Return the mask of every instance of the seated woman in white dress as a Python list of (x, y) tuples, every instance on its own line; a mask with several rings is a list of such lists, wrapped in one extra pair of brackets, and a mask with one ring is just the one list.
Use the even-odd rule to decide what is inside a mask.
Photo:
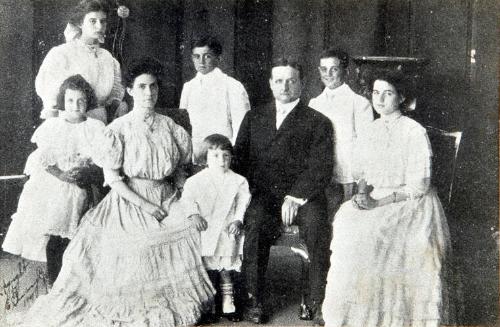
[(434, 190), (430, 185), (432, 153), (426, 131), (419, 123), (403, 115), (401, 109), (406, 93), (404, 76), (398, 71), (380, 71), (373, 77), (372, 105), (381, 117), (370, 124), (364, 137), (360, 139), (355, 151), (355, 169), (359, 192), (352, 200), (343, 204), (334, 218), (331, 263), (323, 306), (324, 319), (327, 327), (438, 327), (440, 322), (441, 289), (440, 270), (449, 240), (449, 231), (441, 204)]
[(98, 205), (87, 212), (64, 255), (62, 269), (49, 294), (38, 299), (24, 320), (24, 326), (71, 326), (86, 327), (105, 326), (128, 326), (161, 327), (194, 325), (211, 306), (214, 290), (205, 271), (199, 251), (199, 232), (181, 215), (169, 215), (170, 204), (175, 197), (177, 189), (174, 176), (184, 165), (190, 162), (192, 154), (191, 140), (187, 132), (167, 117), (154, 112), (162, 74), (162, 66), (153, 59), (142, 59), (132, 63), (127, 76), (127, 91), (134, 100), (133, 111), (117, 119), (105, 128), (104, 138), (96, 146), (94, 162), (103, 168), (106, 182), (111, 186), (111, 191)]

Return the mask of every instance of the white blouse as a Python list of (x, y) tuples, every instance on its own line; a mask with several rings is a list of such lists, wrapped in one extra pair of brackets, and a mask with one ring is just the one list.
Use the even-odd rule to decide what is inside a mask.
[[(96, 164), (103, 168), (116, 170), (121, 168), (125, 176), (156, 180), (160, 180), (172, 174), (179, 166), (190, 162), (192, 154), (191, 140), (189, 134), (181, 127), (168, 117), (155, 113), (151, 124), (145, 123), (138, 113), (132, 112), (116, 119), (106, 127), (103, 139), (93, 158)], [(108, 180), (113, 176), (105, 175), (106, 183), (110, 185), (117, 180)]]
[(46, 118), (56, 105), (59, 89), (64, 80), (73, 75), (80, 74), (93, 87), (100, 107), (110, 103), (114, 100), (121, 101), (124, 95), (124, 89), (121, 83), (121, 74), (120, 65), (116, 59), (106, 50), (99, 47), (92, 48), (77, 39), (66, 43), (62, 44), (53, 48), (49, 51), (42, 64), (35, 80), (35, 85), (36, 91), (43, 101), (43, 110), (41, 114), (41, 118)]
[(424, 195), (428, 190), (430, 186), (432, 149), (425, 128), (413, 119), (401, 115), (388, 120), (380, 118), (371, 123), (363, 137), (359, 138), (354, 151), (355, 155), (354, 176), (358, 179), (364, 178), (369, 185), (373, 185), (375, 189), (379, 188), (398, 189), (406, 193), (412, 198)]

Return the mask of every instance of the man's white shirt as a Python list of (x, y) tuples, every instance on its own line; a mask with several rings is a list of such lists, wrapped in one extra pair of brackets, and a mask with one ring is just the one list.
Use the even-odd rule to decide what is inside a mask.
[(223, 73), (219, 68), (216, 68), (209, 73), (204, 75), (199, 73), (191, 80), (185, 83), (182, 92), (179, 107), (188, 110), (192, 127), (193, 152), (195, 161), (202, 150), (203, 139), (209, 135), (217, 133), (224, 135), (230, 139), (234, 145), (240, 125), (246, 113), (250, 109), (250, 105), (247, 92), (241, 83), (235, 79)]
[(373, 111), (370, 102), (362, 96), (355, 93), (346, 83), (334, 89), (325, 88), (323, 92), (317, 97), (310, 100), (309, 106), (328, 117), (332, 123), (334, 130), (334, 152), (335, 156), (334, 175), (334, 180), (338, 183), (345, 184), (354, 182), (352, 175), (352, 166), (353, 160), (352, 151), (356, 138), (366, 131), (366, 126), (373, 121)]

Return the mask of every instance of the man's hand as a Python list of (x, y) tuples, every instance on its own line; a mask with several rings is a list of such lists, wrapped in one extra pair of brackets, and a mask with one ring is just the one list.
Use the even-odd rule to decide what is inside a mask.
[(204, 231), (207, 229), (208, 225), (207, 221), (204, 218), (197, 214), (187, 217), (197, 229), (199, 231)]
[(297, 214), (300, 206), (300, 204), (286, 197), (283, 203), (281, 211), (282, 215), (282, 219), (284, 226), (288, 226), (292, 225)]

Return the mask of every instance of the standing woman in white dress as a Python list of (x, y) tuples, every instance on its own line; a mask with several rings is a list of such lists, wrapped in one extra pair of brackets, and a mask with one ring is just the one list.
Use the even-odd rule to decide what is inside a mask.
[(57, 116), (59, 112), (56, 107), (58, 90), (63, 81), (70, 76), (77, 74), (82, 75), (95, 91), (98, 103), (96, 108), (89, 108), (88, 116), (107, 123), (108, 119), (106, 110), (107, 106), (112, 113), (121, 105), (124, 94), (124, 89), (121, 83), (121, 77), (120, 64), (108, 51), (100, 47), (100, 43), (103, 43), (106, 30), (109, 8), (104, 0), (81, 0), (75, 8), (72, 13), (65, 31), (66, 42), (51, 49), (43, 61), (35, 81), (36, 91), (43, 101), (43, 109), (40, 117), (44, 119)]
[(355, 177), (358, 181), (358, 192), (351, 201), (344, 203), (336, 214), (333, 227), (331, 266), (328, 276), (323, 312), (327, 327), (438, 327), (440, 322), (441, 290), (440, 270), (449, 242), (449, 232), (443, 209), (435, 191), (430, 185), (432, 152), (425, 128), (415, 121), (403, 115), (401, 109), (406, 93), (404, 76), (399, 71), (380, 71), (373, 77), (372, 105), (381, 117), (370, 124), (364, 137), (360, 139), (355, 151)]

